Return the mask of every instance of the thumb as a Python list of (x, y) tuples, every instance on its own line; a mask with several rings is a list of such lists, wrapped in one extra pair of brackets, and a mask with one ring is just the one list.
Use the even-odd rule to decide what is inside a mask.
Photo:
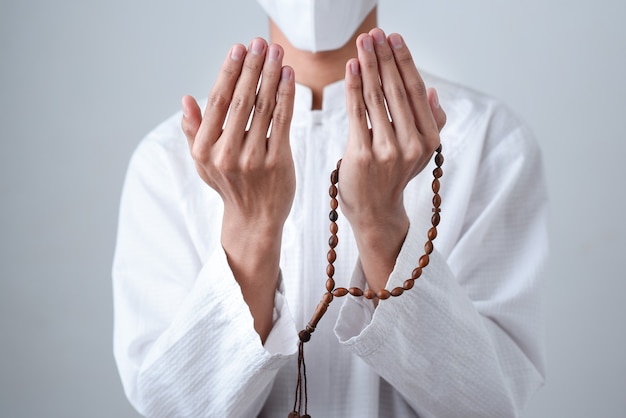
[(446, 114), (440, 105), (438, 95), (434, 88), (429, 88), (427, 94), (428, 92), (428, 98), (430, 106), (432, 112), (437, 125), (438, 131), (441, 131), (445, 125), (447, 118)]
[(200, 108), (194, 98), (186, 95), (182, 99), (181, 101), (183, 113), (181, 124), (182, 129), (187, 139), (191, 151), (191, 149), (195, 138), (199, 129), (202, 120), (202, 116)]

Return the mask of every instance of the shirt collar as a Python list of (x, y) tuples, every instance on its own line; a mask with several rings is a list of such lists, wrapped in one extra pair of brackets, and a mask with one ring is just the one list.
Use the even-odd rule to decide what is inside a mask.
[(296, 83), (296, 88), (294, 108), (294, 116), (301, 116), (317, 112), (324, 114), (330, 113), (335, 114), (339, 111), (345, 112), (346, 105), (345, 96), (345, 80), (339, 80), (324, 87), (323, 92), (322, 110), (311, 110), (312, 102), (312, 92), (310, 88), (302, 84)]

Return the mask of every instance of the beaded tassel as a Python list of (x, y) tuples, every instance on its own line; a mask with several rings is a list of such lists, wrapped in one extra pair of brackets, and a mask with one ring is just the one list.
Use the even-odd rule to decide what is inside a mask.
[(442, 165), (444, 161), (441, 144), (436, 150), (435, 161), (436, 167), (433, 172), (432, 190), (434, 194), (432, 200), (433, 205), (431, 222), (432, 226), (428, 231), (427, 235), (428, 239), (424, 246), (424, 254), (419, 258), (418, 265), (412, 272), (411, 277), (403, 282), (403, 286), (394, 288), (390, 291), (386, 289), (382, 289), (376, 292), (371, 289), (363, 290), (355, 287), (347, 288), (339, 287), (335, 289), (334, 271), (334, 263), (336, 259), (335, 249), (338, 244), (338, 228), (337, 224), (338, 216), (337, 210), (338, 206), (337, 196), (338, 192), (337, 186), (339, 179), (339, 172), (342, 160), (338, 161), (336, 168), (331, 172), (330, 179), (331, 185), (329, 190), (331, 210), (329, 214), (330, 226), (329, 250), (327, 254), (328, 265), (326, 271), (327, 278), (326, 283), (326, 291), (305, 328), (299, 332), (298, 357), (298, 376), (293, 410), (289, 413), (288, 418), (312, 418), (308, 414), (307, 377), (304, 356), (304, 343), (308, 342), (318, 323), (328, 308), (334, 297), (342, 297), (348, 294), (357, 297), (363, 296), (368, 299), (377, 298), (381, 300), (385, 300), (391, 297), (396, 297), (413, 288), (415, 282), (421, 275), (423, 270), (429, 263), (429, 256), (434, 250), (433, 241), (437, 236), (437, 227), (440, 223), (441, 199), (439, 194), (440, 186), (439, 178), (443, 175)]

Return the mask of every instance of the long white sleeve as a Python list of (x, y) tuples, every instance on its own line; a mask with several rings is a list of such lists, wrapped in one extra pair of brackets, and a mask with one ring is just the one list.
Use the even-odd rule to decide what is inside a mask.
[[(140, 413), (152, 417), (189, 417), (212, 416), (245, 417), (257, 415), (266, 399), (277, 371), (293, 354), (296, 346), (293, 320), (287, 310), (281, 290), (276, 292), (276, 324), (264, 347), (253, 327), (253, 319), (230, 269), (218, 237), (206, 237), (204, 246), (194, 242), (196, 238), (187, 224), (189, 206), (207, 201), (207, 218), (221, 222), (221, 208), (208, 187), (201, 187), (202, 193), (196, 200), (189, 186), (199, 179), (195, 173), (179, 169), (189, 164), (172, 164), (171, 142), (153, 135), (142, 142), (134, 155), (129, 168), (121, 202), (118, 239), (114, 264), (115, 328), (114, 350), (127, 396)], [(174, 135), (172, 141), (180, 139), (178, 135)]]

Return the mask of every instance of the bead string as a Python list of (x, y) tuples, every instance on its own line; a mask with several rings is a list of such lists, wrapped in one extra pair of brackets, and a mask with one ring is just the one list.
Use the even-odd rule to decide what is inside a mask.
[[(385, 300), (391, 297), (396, 297), (413, 288), (415, 282), (421, 275), (423, 270), (429, 263), (429, 255), (434, 251), (433, 241), (437, 236), (437, 227), (440, 223), (441, 199), (439, 194), (440, 186), (439, 178), (443, 175), (442, 167), (444, 159), (442, 153), (442, 145), (436, 149), (435, 161), (436, 167), (433, 172), (432, 190), (434, 194), (432, 200), (433, 205), (431, 222), (432, 226), (428, 231), (427, 235), (428, 239), (424, 246), (424, 254), (419, 258), (418, 265), (412, 272), (411, 277), (405, 281), (401, 287), (396, 287), (390, 291), (386, 289), (382, 289), (376, 292), (371, 289), (363, 290), (356, 287), (347, 288), (341, 287), (335, 288), (334, 275), (335, 271), (334, 264), (336, 257), (335, 249), (338, 244), (338, 227), (337, 223), (338, 217), (337, 185), (339, 180), (339, 172), (342, 160), (340, 159), (330, 176), (331, 185), (329, 189), (331, 210), (329, 214), (330, 226), (329, 250), (327, 254), (328, 264), (326, 270), (327, 277), (326, 286), (326, 291), (305, 328), (299, 332), (298, 369), (298, 376), (293, 410), (289, 413), (288, 418), (311, 418), (307, 411), (308, 404), (306, 366), (304, 359), (304, 343), (308, 342), (318, 323), (327, 310), (334, 297), (342, 297), (348, 294), (357, 297)], [(304, 415), (300, 414), (304, 408)]]

